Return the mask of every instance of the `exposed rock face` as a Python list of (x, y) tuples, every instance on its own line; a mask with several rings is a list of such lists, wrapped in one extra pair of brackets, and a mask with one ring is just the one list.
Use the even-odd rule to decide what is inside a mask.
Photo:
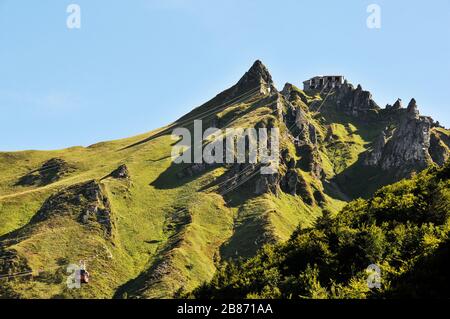
[(281, 93), (285, 98), (286, 100), (295, 105), (299, 105), (300, 103), (304, 103), (306, 107), (307, 100), (304, 94), (302, 94), (297, 90), (293, 87), (295, 86), (290, 83), (286, 83)]
[(394, 103), (393, 108), (394, 109), (399, 109), (403, 108), (402, 104), (402, 100), (400, 99), (396, 99), (398, 100)]
[[(297, 161), (289, 155), (288, 149), (281, 150), (280, 155), (280, 165), (286, 167), (286, 172), (281, 174), (282, 170), (275, 174), (271, 175), (258, 175), (255, 179), (255, 194), (259, 195), (270, 192), (276, 193), (280, 190), (289, 194), (301, 196), (305, 203), (314, 204), (314, 199), (311, 189), (298, 170), (299, 169), (309, 172), (319, 180), (323, 174), (321, 159), (318, 149), (319, 145), (318, 136), (315, 126), (308, 119), (305, 113), (306, 101), (300, 92), (290, 84), (286, 84), (281, 94), (277, 99), (277, 108), (280, 121), (283, 121), (288, 129), (287, 138), (291, 140), (295, 146), (297, 155), (301, 159)], [(246, 168), (241, 168), (234, 171), (235, 176), (242, 175), (241, 171)]]
[(184, 169), (177, 173), (177, 177), (180, 178), (193, 177), (198, 176), (203, 173), (207, 171), (208, 169), (213, 167), (217, 165), (216, 164), (198, 163), (196, 163), (184, 168)]
[(403, 108), (402, 101), (401, 99), (397, 99), (397, 101), (392, 105), (386, 105), (386, 110), (398, 110)]
[[(330, 89), (326, 88), (322, 92), (320, 109), (316, 103), (310, 101), (315, 97), (287, 82), (281, 92), (276, 91), (270, 74), (267, 69), (260, 61), (256, 61), (236, 85), (225, 91), (203, 106), (207, 109), (214, 107), (220, 102), (233, 102), (243, 94), (256, 91), (257, 97), (250, 93), (252, 109), (265, 108), (274, 111), (255, 124), (256, 128), (280, 125), (284, 134), (280, 160), (280, 168), (275, 175), (259, 175), (250, 177), (251, 173), (260, 170), (255, 165), (241, 164), (227, 164), (228, 171), (223, 178), (229, 179), (222, 188), (239, 187), (245, 183), (251, 184), (257, 194), (282, 191), (294, 195), (301, 196), (304, 202), (310, 204), (326, 202), (323, 191), (318, 187), (325, 177), (340, 174), (338, 178), (340, 182), (344, 179), (352, 180), (353, 171), (341, 172), (333, 171), (336, 167), (329, 167), (330, 154), (344, 157), (330, 160), (332, 165), (362, 164), (367, 166), (380, 168), (373, 174), (383, 183), (379, 177), (387, 171), (394, 176), (393, 180), (398, 180), (424, 168), (432, 162), (443, 163), (448, 156), (449, 144), (444, 141), (447, 135), (440, 136), (436, 128), (440, 126), (430, 118), (419, 115), (416, 101), (412, 99), (407, 108), (403, 108), (402, 99), (397, 99), (393, 105), (388, 105), (382, 110), (374, 101), (370, 92), (365, 90), (359, 85), (355, 87), (346, 81), (342, 86)], [(372, 136), (373, 131), (380, 132), (378, 137), (373, 140), (369, 150), (361, 154), (356, 152), (364, 151), (365, 146), (353, 139), (353, 134), (358, 135), (366, 141), (363, 135), (349, 125), (345, 136), (336, 135), (330, 128), (330, 120), (333, 124), (335, 114), (339, 119), (339, 114), (346, 115), (339, 120), (358, 123), (364, 130), (366, 122)], [(247, 113), (237, 108), (226, 113), (226, 119), (216, 115), (209, 119), (212, 127), (222, 126)], [(213, 166), (203, 163), (190, 165), (177, 175), (181, 178), (198, 176)], [(344, 140), (348, 137), (341, 153), (327, 150), (325, 141), (331, 139)], [(316, 180), (317, 184), (303, 179), (307, 176)], [(327, 160), (325, 175), (323, 159)], [(285, 152), (296, 152), (287, 156)], [(326, 130), (332, 133), (326, 136)], [(349, 192), (355, 192), (352, 188)]]
[(286, 109), (286, 113), (284, 119), (285, 123), (294, 139), (294, 143), (296, 148), (297, 154), (301, 158), (297, 165), (304, 170), (313, 173), (317, 178), (321, 178), (323, 173), (322, 164), (319, 152), (319, 146), (318, 135), (315, 127), (308, 119), (304, 110), (298, 106), (298, 102), (299, 98), (303, 102), (299, 93), (292, 90), (292, 86), (286, 85), (283, 91), (284, 96), (290, 99)]
[(363, 117), (367, 114), (369, 110), (373, 110), (380, 109), (378, 105), (373, 101), (371, 93), (362, 89), (361, 85), (358, 85), (356, 89), (349, 83), (345, 82), (341, 87), (335, 89), (337, 93), (330, 98), (337, 104), (338, 109), (345, 114), (356, 117)]
[(287, 193), (293, 195), (299, 195), (306, 204), (311, 205), (314, 203), (314, 199), (311, 190), (309, 186), (301, 174), (300, 175), (296, 169), (290, 168), (285, 175), (281, 181), (280, 185), (282, 190)]
[(261, 175), (256, 179), (255, 186), (255, 195), (259, 195), (270, 192), (276, 193), (278, 184), (279, 178), (278, 174), (273, 174), (271, 175)]
[(57, 158), (53, 158), (43, 163), (41, 167), (25, 175), (20, 178), (16, 185), (27, 186), (42, 186), (50, 184), (60, 179), (74, 170), (67, 162), (61, 159)]
[(271, 75), (266, 67), (262, 63), (260, 60), (257, 60), (249, 70), (239, 81), (236, 85), (236, 91), (246, 91), (252, 89), (256, 87), (260, 87), (260, 92), (264, 94), (273, 92), (277, 92), (272, 79)]
[[(257, 95), (276, 94), (278, 92), (274, 85), (271, 75), (267, 69), (261, 61), (257, 60), (238, 82), (237, 84), (219, 94), (211, 100), (197, 108), (192, 112), (180, 118), (178, 121), (186, 120), (186, 118), (196, 112), (206, 112), (209, 110), (222, 106), (226, 107), (228, 103), (236, 103), (236, 101), (241, 101)], [(214, 119), (210, 122), (214, 124)]]
[(378, 165), (383, 155), (384, 148), (388, 139), (387, 135), (386, 134), (387, 130), (385, 129), (376, 139), (373, 143), (371, 151), (367, 154), (365, 160), (364, 160), (366, 165), (370, 166), (374, 166)]
[(383, 170), (396, 170), (397, 177), (405, 177), (415, 170), (419, 171), (428, 166), (432, 161), (429, 151), (430, 145), (430, 130), (432, 122), (431, 118), (419, 116), (416, 100), (412, 99), (407, 108), (400, 122), (390, 138), (387, 139), (384, 131), (374, 144), (372, 150), (367, 157), (365, 163), (370, 166), (378, 166)]
[(127, 167), (124, 163), (123, 165), (120, 165), (119, 167), (109, 174), (109, 178), (110, 177), (118, 179), (129, 179), (130, 177), (130, 175)]
[(88, 225), (92, 223), (99, 223), (108, 236), (112, 236), (113, 222), (111, 216), (111, 210), (109, 201), (98, 182), (93, 180), (85, 183), (78, 184), (62, 190), (48, 198), (44, 203), (36, 215), (32, 218), (31, 223), (40, 222), (56, 216), (66, 215), (73, 216), (76, 220), (82, 224)]
[(320, 179), (323, 174), (322, 164), (317, 144), (311, 144), (302, 142), (302, 140), (296, 141), (296, 146), (297, 154), (302, 157), (298, 162), (298, 167), (299, 167), (308, 172), (310, 172), (316, 177)]

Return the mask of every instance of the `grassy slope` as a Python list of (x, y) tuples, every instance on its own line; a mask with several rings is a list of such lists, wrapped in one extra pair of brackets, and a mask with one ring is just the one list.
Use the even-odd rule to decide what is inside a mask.
[[(448, 298), (448, 267), (449, 261), (448, 248), (450, 232), (450, 161), (442, 168), (431, 167), (410, 179), (406, 179), (381, 189), (369, 200), (358, 199), (350, 203), (336, 216), (325, 215), (317, 221), (313, 227), (296, 231), (286, 243), (265, 246), (255, 257), (239, 263), (230, 263), (221, 268), (212, 281), (196, 290), (193, 295), (200, 298), (275, 298), (298, 299), (337, 298), (341, 299), (356, 298)], [(367, 283), (369, 274), (367, 266), (376, 263), (381, 269), (381, 285), (379, 289), (369, 289)]]
[[(0, 153), (0, 236), (25, 226), (49, 196), (68, 186), (94, 179), (99, 180), (123, 163), (127, 164), (131, 177), (130, 181), (121, 181), (109, 178), (100, 180), (110, 201), (115, 227), (113, 240), (106, 239), (100, 232), (82, 226), (73, 220), (65, 217), (55, 218), (39, 225), (31, 225), (32, 233), (11, 247), (6, 241), (6, 247), (17, 251), (20, 258), (26, 261), (36, 275), (33, 279), (25, 278), (10, 281), (10, 286), (24, 297), (93, 297), (97, 298), (124, 297), (170, 297), (181, 288), (191, 290), (204, 281), (208, 281), (213, 275), (220, 259), (238, 256), (252, 256), (266, 242), (287, 240), (299, 222), (306, 227), (310, 226), (325, 207), (336, 213), (345, 203), (327, 195), (324, 207), (308, 206), (299, 197), (286, 194), (255, 196), (251, 185), (223, 197), (200, 189), (225, 172), (223, 169), (210, 170), (194, 178), (179, 179), (176, 175), (180, 167), (171, 164), (170, 152), (173, 142), (168, 134), (154, 139), (147, 139), (148, 133), (133, 138), (96, 144), (88, 148), (76, 147), (64, 150), (47, 152), (30, 151), (13, 153)], [(330, 179), (356, 163), (358, 157), (369, 145), (379, 128), (367, 126), (332, 112), (326, 105), (324, 114), (308, 114), (308, 118), (314, 123), (321, 139), (325, 140), (330, 133), (333, 137), (320, 151), (325, 172)], [(274, 116), (270, 105), (264, 106), (260, 95), (217, 112), (222, 124), (228, 127), (246, 127)], [(56, 183), (41, 187), (14, 186), (19, 177), (36, 168), (50, 158), (62, 158), (77, 169)], [(88, 266), (93, 282), (79, 290), (66, 290), (65, 285), (67, 264), (90, 258)], [(305, 171), (301, 174), (312, 188), (323, 190), (322, 184)], [(307, 102), (320, 101), (322, 96), (305, 96)], [(290, 149), (295, 148), (286, 141), (281, 142)]]
[[(109, 198), (116, 223), (116, 235), (113, 243), (83, 227), (69, 218), (58, 218), (34, 227), (29, 238), (7, 248), (16, 250), (21, 258), (25, 260), (36, 275), (40, 269), (50, 269), (47, 274), (42, 274), (33, 280), (17, 280), (11, 285), (25, 297), (50, 297), (59, 295), (81, 297), (113, 297), (117, 288), (137, 276), (154, 262), (172, 234), (167, 228), (167, 220), (170, 213), (192, 201), (192, 221), (180, 236), (185, 239), (180, 247), (174, 249), (174, 267), (187, 275), (187, 287), (192, 288), (198, 280), (205, 280), (214, 273), (213, 255), (223, 241), (232, 234), (233, 212), (224, 206), (223, 200), (215, 195), (202, 195), (196, 193), (204, 178), (162, 190), (151, 184), (171, 166), (170, 156), (172, 141), (170, 136), (164, 136), (129, 149), (122, 148), (139, 141), (149, 134), (128, 139), (98, 144), (88, 148), (78, 147), (59, 151), (7, 153), (0, 153), (0, 167), (4, 173), (0, 182), (0, 236), (26, 225), (48, 197), (64, 187), (94, 179), (100, 179), (125, 162), (131, 174), (131, 181), (126, 183), (111, 179), (102, 180)], [(77, 167), (77, 171), (55, 183), (41, 187), (28, 187), (14, 186), (19, 177), (38, 167), (47, 160), (54, 157), (61, 158)], [(67, 262), (76, 263), (83, 258), (90, 258), (95, 255), (99, 255), (88, 263), (94, 283), (78, 291), (66, 291), (64, 269)], [(157, 288), (157, 296), (169, 296), (173, 291), (170, 281), (176, 281), (178, 276), (166, 279), (168, 288)], [(96, 253), (105, 247), (112, 252), (113, 258)], [(171, 181), (176, 180), (176, 170), (171, 169), (165, 178)], [(44, 277), (51, 277), (52, 280), (42, 281)], [(58, 267), (60, 260), (66, 261)]]
[[(17, 242), (4, 241), (5, 248), (14, 250), (33, 272), (34, 278), (13, 279), (9, 285), (23, 297), (93, 297), (97, 298), (124, 297), (117, 294), (121, 287), (127, 287), (138, 297), (169, 297), (182, 286), (186, 289), (192, 289), (201, 282), (209, 279), (215, 271), (215, 264), (219, 259), (219, 247), (232, 236), (235, 219), (240, 211), (246, 211), (246, 204), (227, 208), (223, 198), (215, 194), (197, 193), (199, 189), (222, 172), (209, 172), (194, 180), (180, 181), (176, 178), (177, 166), (171, 166), (170, 152), (173, 141), (166, 135), (129, 148), (124, 148), (146, 138), (149, 133), (132, 138), (97, 144), (87, 148), (78, 147), (50, 152), (31, 151), (14, 153), (0, 153), (0, 167), (3, 173), (0, 183), (0, 236), (26, 226), (32, 230)], [(29, 225), (30, 220), (49, 196), (71, 185), (95, 179), (99, 180), (123, 163), (127, 165), (132, 179), (128, 183), (108, 178), (100, 180), (110, 201), (115, 227), (113, 240), (106, 239), (100, 233), (84, 227), (70, 218), (62, 217), (53, 218), (38, 225)], [(37, 168), (51, 158), (61, 158), (76, 168), (74, 172), (49, 185), (40, 187), (31, 186), (25, 187), (14, 185), (20, 177)], [(68, 290), (65, 286), (65, 269), (68, 263), (77, 263), (81, 259), (87, 259), (93, 282), (79, 290)], [(276, 238), (286, 239), (303, 214), (289, 212), (283, 216), (277, 215), (266, 217)], [(236, 110), (248, 110), (230, 125), (241, 126), (260, 120), (272, 110), (262, 107), (252, 107), (253, 100), (248, 105), (238, 104)], [(156, 283), (149, 279), (148, 272), (161, 264), (165, 259), (170, 261), (169, 270)], [(181, 208), (187, 207), (191, 220), (187, 225), (172, 216)]]
[[(2, 190), (0, 219), (9, 221), (1, 224), (0, 233), (4, 234), (28, 223), (29, 219), (34, 215), (46, 197), (69, 185), (104, 177), (121, 163), (126, 163), (132, 173), (131, 187), (127, 187), (109, 179), (104, 181), (112, 206), (114, 216), (117, 220), (117, 238), (113, 246), (101, 236), (84, 228), (69, 218), (58, 218), (33, 228), (30, 238), (10, 248), (17, 250), (20, 257), (26, 259), (31, 269), (37, 273), (40, 269), (51, 269), (51, 273), (60, 278), (55, 283), (45, 282), (40, 285), (40, 279), (22, 282), (15, 287), (26, 297), (50, 297), (63, 292), (65, 276), (59, 275), (64, 269), (56, 267), (58, 259), (73, 263), (83, 258), (89, 258), (98, 254), (97, 250), (108, 246), (114, 258), (110, 259), (102, 255), (92, 260), (88, 265), (97, 283), (75, 293), (88, 297), (111, 297), (116, 286), (138, 274), (155, 252), (155, 248), (144, 241), (162, 237), (161, 227), (165, 217), (159, 212), (176, 196), (175, 191), (158, 191), (159, 202), (154, 200), (156, 191), (148, 184), (163, 170), (170, 164), (169, 160), (150, 163), (153, 158), (171, 152), (167, 137), (163, 143), (156, 141), (138, 149), (119, 151), (123, 146), (128, 145), (134, 139), (99, 144), (85, 149), (81, 148), (71, 149), (55, 152), (24, 152), (13, 167), (8, 154), (2, 154), (2, 165), (8, 165), (9, 179), (2, 180)], [(39, 166), (43, 161), (53, 157), (58, 157), (75, 164), (79, 171), (53, 184), (38, 188), (29, 187), (16, 189), (12, 187), (15, 181), (11, 172), (19, 176), (31, 169)], [(122, 205), (129, 199), (128, 206)]]

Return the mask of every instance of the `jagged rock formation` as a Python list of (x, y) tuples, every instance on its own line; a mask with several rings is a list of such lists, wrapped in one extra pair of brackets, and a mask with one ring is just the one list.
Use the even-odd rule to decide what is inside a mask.
[(181, 171), (177, 173), (177, 177), (180, 178), (184, 178), (188, 177), (190, 178), (198, 176), (203, 173), (207, 171), (208, 169), (213, 167), (217, 165), (216, 164), (198, 163), (197, 164), (193, 164), (189, 165), (181, 170)]
[(395, 170), (398, 177), (406, 177), (414, 171), (419, 171), (423, 169), (433, 162), (429, 153), (430, 143), (430, 131), (432, 123), (431, 118), (420, 116), (415, 99), (412, 99), (407, 108), (398, 125), (389, 136), (386, 136), (386, 131), (383, 131), (373, 144), (373, 148), (367, 157), (365, 163), (370, 166), (378, 166), (384, 171)]
[(16, 185), (25, 186), (30, 186), (34, 185), (41, 186), (47, 185), (54, 182), (59, 180), (64, 176), (74, 171), (74, 168), (62, 159), (58, 158), (53, 158), (41, 164), (41, 167), (23, 176), (17, 181)]
[[(267, 94), (277, 93), (277, 89), (275, 87), (271, 76), (267, 68), (263, 65), (261, 61), (257, 60), (252, 66), (238, 82), (237, 84), (219, 94), (208, 102), (195, 109), (188, 114), (180, 118), (177, 122), (181, 122), (187, 119), (188, 117), (198, 113), (203, 114), (211, 110), (221, 110), (219, 107), (227, 103), (240, 101), (255, 95), (259, 94), (263, 96)], [(220, 127), (217, 122), (216, 113), (207, 116), (212, 127)]]
[(111, 207), (109, 201), (100, 184), (97, 181), (93, 180), (88, 182), (74, 185), (62, 190), (48, 198), (37, 213), (31, 220), (30, 224), (41, 222), (49, 219), (55, 216), (69, 216), (74, 218), (83, 225), (90, 225), (97, 222), (102, 228), (107, 236), (112, 236), (113, 222), (111, 214)]
[(386, 104), (386, 110), (390, 110), (388, 111), (394, 110), (398, 110), (403, 108), (403, 104), (401, 99), (397, 99), (397, 101), (392, 105), (388, 104), (387, 106)]
[(300, 158), (296, 166), (306, 171), (310, 172), (315, 176), (320, 179), (323, 173), (321, 159), (319, 153), (319, 141), (316, 127), (313, 124), (306, 116), (305, 106), (306, 98), (298, 90), (294, 90), (292, 84), (286, 84), (282, 92), (282, 93), (288, 102), (286, 112), (284, 119), (285, 124), (289, 130), (295, 146), (297, 154)]
[(262, 94), (265, 94), (273, 92), (277, 92), (273, 82), (272, 77), (268, 70), (262, 63), (260, 60), (257, 60), (249, 70), (239, 81), (233, 89), (236, 93), (243, 92), (259, 87)]
[[(288, 82), (281, 92), (277, 91), (267, 68), (257, 60), (247, 73), (233, 86), (164, 129), (141, 136), (101, 144), (94, 147), (25, 154), (0, 153), (0, 167), (12, 168), (10, 172), (23, 172), (31, 167), (42, 167), (23, 180), (30, 185), (25, 190), (0, 179), (0, 257), (12, 258), (13, 262), (6, 264), (0, 260), (0, 274), (15, 271), (39, 270), (43, 263), (66, 267), (67, 262), (59, 263), (60, 257), (78, 262), (81, 247), (86, 256), (101, 255), (101, 259), (89, 265), (94, 280), (88, 289), (68, 292), (64, 282), (58, 281), (62, 271), (48, 271), (37, 286), (24, 280), (11, 281), (7, 288), (0, 286), (0, 297), (7, 296), (40, 294), (47, 299), (63, 293), (72, 297), (99, 298), (120, 297), (143, 298), (170, 298), (210, 280), (221, 260), (253, 256), (263, 244), (286, 240), (299, 225), (312, 226), (325, 209), (337, 214), (344, 203), (358, 197), (368, 197), (383, 186), (421, 169), (429, 163), (441, 164), (449, 157), (450, 132), (428, 117), (420, 116), (414, 100), (404, 109), (400, 99), (382, 110), (377, 106), (369, 92), (348, 83), (330, 91), (303, 91)], [(181, 164), (170, 162), (171, 132), (176, 126), (191, 129), (194, 119), (203, 119), (203, 128), (277, 128), (281, 131), (279, 166), (272, 175), (260, 175), (260, 163)], [(64, 179), (68, 163), (55, 159), (59, 156), (83, 169)], [(113, 252), (114, 263), (104, 254), (105, 246)], [(17, 181), (20, 177), (8, 172), (6, 179)], [(116, 163), (124, 163), (111, 172)], [(66, 230), (67, 223), (76, 227)], [(58, 181), (45, 187), (39, 185)]]
[(383, 151), (387, 141), (387, 131), (383, 130), (380, 135), (376, 138), (372, 145), (372, 150), (368, 153), (367, 154), (365, 160), (364, 160), (366, 165), (371, 166), (376, 166), (380, 162), (383, 155)]
[(373, 101), (371, 93), (362, 89), (361, 85), (358, 85), (356, 89), (346, 81), (343, 85), (335, 89), (336, 93), (330, 97), (330, 100), (334, 101), (337, 105), (339, 111), (343, 112), (345, 114), (356, 117), (363, 117), (371, 110), (379, 110), (379, 106)]
[(292, 167), (290, 167), (286, 173), (281, 181), (281, 189), (285, 192), (292, 195), (299, 195), (306, 204), (310, 205), (314, 205), (314, 199), (313, 194), (311, 188), (302, 175), (297, 170)]

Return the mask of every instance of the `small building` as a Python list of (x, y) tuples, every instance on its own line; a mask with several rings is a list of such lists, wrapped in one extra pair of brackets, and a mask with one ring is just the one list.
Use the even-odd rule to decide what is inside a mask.
[(344, 83), (344, 76), (338, 75), (327, 75), (325, 76), (316, 76), (310, 79), (303, 82), (304, 88), (304, 90), (320, 89), (327, 88), (333, 88), (342, 86)]

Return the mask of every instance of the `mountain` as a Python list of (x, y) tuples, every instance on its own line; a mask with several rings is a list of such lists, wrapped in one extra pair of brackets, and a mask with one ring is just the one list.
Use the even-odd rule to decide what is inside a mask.
[[(275, 245), (267, 245), (253, 257), (247, 260), (236, 263), (226, 263), (219, 270), (210, 283), (203, 285), (195, 290), (194, 296), (198, 298), (228, 299), (259, 298), (286, 298), (293, 299), (316, 298), (419, 298), (448, 299), (450, 295), (448, 291), (450, 280), (448, 269), (450, 262), (449, 246), (450, 241), (450, 161), (442, 168), (432, 167), (413, 177), (385, 187), (378, 191), (368, 200), (359, 199), (351, 202), (335, 217), (326, 211), (316, 221), (314, 227), (298, 228), (287, 242)], [(375, 273), (367, 270), (376, 270), (379, 277), (369, 277)], [(368, 282), (373, 283), (373, 287), (369, 287)]]
[[(253, 257), (265, 245), (287, 241), (300, 223), (305, 228), (313, 227), (316, 220), (325, 212), (335, 215), (350, 201), (359, 197), (369, 198), (382, 187), (418, 173), (430, 165), (443, 165), (450, 155), (450, 132), (432, 119), (419, 114), (416, 101), (412, 100), (405, 109), (400, 100), (382, 109), (374, 102), (370, 93), (347, 82), (337, 87), (302, 90), (288, 83), (278, 92), (268, 69), (257, 60), (236, 84), (166, 127), (131, 138), (56, 151), (26, 151), (0, 154), (0, 282), (0, 297), (28, 298), (172, 298), (191, 291), (211, 279), (224, 260)], [(280, 133), (279, 166), (273, 175), (260, 174), (261, 164), (247, 163), (209, 164), (205, 163), (177, 164), (172, 161), (173, 129), (185, 127), (195, 136), (194, 122), (197, 118), (203, 120), (203, 128), (278, 128)], [(78, 289), (69, 289), (66, 284), (68, 264), (77, 264), (84, 259), (91, 277), (90, 283)], [(203, 147), (210, 145), (215, 140), (205, 140)]]

